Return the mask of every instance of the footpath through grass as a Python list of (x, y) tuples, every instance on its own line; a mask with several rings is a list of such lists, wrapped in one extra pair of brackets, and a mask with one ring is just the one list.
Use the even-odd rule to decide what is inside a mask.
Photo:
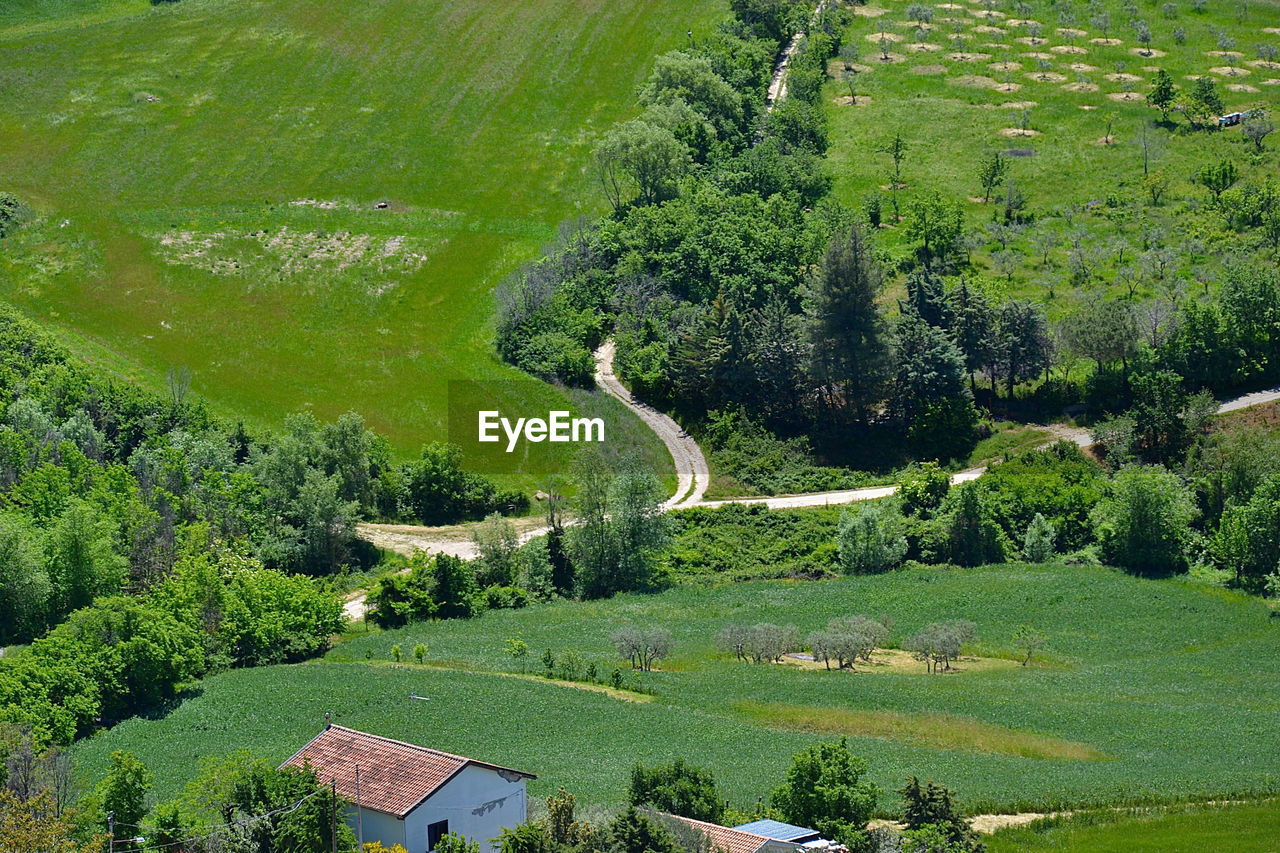
[[(327, 710), (337, 722), (525, 769), (540, 776), (530, 789), (538, 797), (563, 784), (589, 803), (619, 804), (631, 764), (683, 758), (712, 770), (730, 801), (747, 807), (778, 783), (794, 751), (819, 739), (846, 734), (885, 791), (913, 773), (952, 786), (971, 811), (1001, 812), (1266, 794), (1280, 784), (1272, 759), (1280, 748), (1280, 624), (1258, 600), (1189, 583), (1138, 580), (1109, 569), (1006, 565), (973, 570), (924, 569), (823, 582), (758, 582), (711, 588), (683, 587), (653, 596), (626, 595), (604, 602), (546, 604), (516, 611), (493, 611), (476, 620), (427, 623), (346, 640), (322, 662), (224, 673), (207, 680), (182, 705), (160, 720), (129, 720), (76, 747), (86, 777), (101, 773), (112, 749), (132, 749), (157, 773), (157, 796), (166, 797), (188, 780), (199, 756), (243, 748), (282, 761), (317, 731)], [(929, 677), (922, 667), (873, 667), (857, 673), (738, 663), (715, 649), (715, 634), (728, 623), (791, 623), (807, 634), (836, 615), (889, 613), (896, 620), (891, 645), (930, 621), (965, 617), (976, 623), (976, 640), (954, 673)], [(602, 677), (622, 665), (608, 643), (609, 633), (624, 624), (663, 626), (672, 632), (676, 653), (656, 671), (639, 677), (654, 701), (639, 703), (501, 672), (540, 672), (543, 649), (560, 661), (576, 655), (579, 673), (593, 663)], [(1025, 620), (1047, 633), (1048, 645), (1033, 667), (1018, 666), (1011, 636)], [(407, 661), (417, 643), (428, 644), (427, 666), (390, 661), (396, 643)], [(522, 637), (532, 652), (522, 665), (503, 653), (511, 637)], [(410, 691), (432, 698), (409, 708)], [(897, 808), (892, 794), (881, 805)]]

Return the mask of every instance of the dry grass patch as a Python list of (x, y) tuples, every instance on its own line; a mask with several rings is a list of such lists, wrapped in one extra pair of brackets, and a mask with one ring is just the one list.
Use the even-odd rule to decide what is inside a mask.
[(1244, 55), (1242, 52), (1229, 50), (1228, 51), (1216, 50), (1204, 52), (1206, 56), (1229, 59), (1233, 58), (1237, 60), (1242, 59)]
[(1074, 72), (1081, 73), (1089, 73), (1097, 71), (1098, 67), (1084, 63), (1077, 62), (1068, 65), (1068, 69)]
[(1006, 109), (1016, 109), (1021, 110), (1033, 108), (1038, 105), (1038, 102), (1027, 100), (1022, 101), (1013, 101), (1005, 102), (999, 105), (999, 108)]
[(1003, 128), (999, 131), (1000, 135), (1011, 138), (1027, 138), (1040, 135), (1040, 131), (1029, 129), (1008, 127), (1010, 128)]
[(852, 7), (854, 15), (863, 17), (874, 18), (887, 14), (888, 10), (884, 8), (873, 6), (858, 6), (856, 5)]
[(1247, 76), (1252, 73), (1250, 70), (1234, 66), (1216, 66), (1208, 69), (1209, 72), (1218, 75), (1231, 77), (1240, 76)]
[(1088, 35), (1087, 31), (1081, 29), (1071, 28), (1063, 28), (1059, 27), (1054, 31), (1058, 34), (1066, 37), (1083, 38)]
[(1049, 48), (1054, 53), (1068, 55), (1088, 55), (1089, 49), (1080, 46), (1070, 45), (1059, 45)]
[(1105, 760), (1108, 756), (1092, 746), (1036, 733), (1007, 728), (975, 719), (934, 712), (899, 712), (811, 706), (786, 703), (768, 703), (748, 700), (734, 704), (734, 710), (755, 722), (771, 727), (822, 734), (869, 737), (930, 748), (1046, 760), (1095, 761)]
[(1021, 54), (1022, 57), (1031, 59), (1051, 61), (1057, 58), (1054, 54), (1043, 52), (1029, 52)]
[(1004, 94), (1011, 94), (1018, 91), (1022, 88), (1021, 84), (1007, 82), (1005, 83), (1000, 83), (991, 88), (995, 91)]
[(1006, 33), (1004, 29), (997, 27), (985, 25), (980, 25), (972, 28), (972, 32), (976, 34), (981, 34), (1002, 35)]
[(1123, 44), (1122, 40), (1115, 38), (1104, 38), (1098, 37), (1096, 38), (1091, 38), (1090, 43), (1102, 46), (1118, 46)]
[(1021, 63), (1010, 61), (1003, 61), (990, 64), (988, 67), (993, 70), (1000, 72), (1010, 72), (1021, 71), (1023, 67)]
[(941, 46), (927, 42), (915, 42), (904, 46), (906, 51), (912, 53), (935, 52), (941, 50)]
[(840, 106), (855, 106), (860, 107), (869, 105), (872, 101), (871, 96), (861, 95), (856, 96), (856, 100), (847, 95), (835, 98), (834, 103)]
[(947, 82), (951, 84), (972, 88), (987, 89), (998, 85), (997, 81), (987, 76), (967, 74), (955, 77), (949, 77)]
[(954, 62), (971, 63), (984, 62), (992, 58), (992, 54), (972, 52), (954, 52), (947, 55), (947, 59)]
[(1097, 106), (1093, 105), (1089, 105), (1085, 104), (1086, 105), (1078, 105), (1078, 109), (1086, 111), (1092, 111), (1097, 109)]
[(1067, 76), (1056, 72), (1046, 71), (1044, 72), (1037, 72), (1029, 73), (1025, 76), (1036, 82), (1061, 83), (1067, 80)]
[(1144, 96), (1136, 92), (1121, 92), (1117, 93), (1108, 93), (1108, 98), (1115, 101), (1129, 103), (1143, 101)]
[(1098, 84), (1085, 81), (1072, 82), (1061, 87), (1067, 91), (1075, 93), (1090, 93), (1100, 91)]
[(841, 74), (846, 71), (852, 71), (860, 73), (867, 73), (873, 71), (873, 67), (865, 64), (848, 62), (838, 59), (833, 59), (828, 61), (827, 68), (827, 74), (834, 79), (840, 79)]
[(1236, 83), (1234, 84), (1228, 84), (1224, 87), (1229, 91), (1239, 93), (1259, 93), (1261, 90), (1253, 86), (1246, 84)]
[(874, 44), (879, 44), (882, 40), (895, 43), (902, 42), (904, 37), (898, 34), (885, 31), (883, 30), (877, 33), (872, 33), (865, 36), (865, 40)]
[(1138, 75), (1126, 73), (1112, 73), (1104, 75), (1104, 78), (1110, 81), (1117, 82), (1130, 82), (1134, 83), (1141, 82), (1144, 78)]

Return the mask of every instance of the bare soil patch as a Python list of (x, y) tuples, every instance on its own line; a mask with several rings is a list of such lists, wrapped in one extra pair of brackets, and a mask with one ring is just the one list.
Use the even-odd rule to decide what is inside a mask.
[(1029, 52), (1021, 54), (1022, 57), (1031, 59), (1051, 61), (1057, 58), (1054, 54), (1043, 52)]
[(1247, 76), (1252, 73), (1249, 69), (1232, 66), (1216, 66), (1208, 69), (1209, 72), (1218, 75), (1231, 77), (1240, 76)]
[(1065, 84), (1062, 88), (1067, 91), (1078, 93), (1089, 93), (1099, 91), (1100, 87), (1096, 84), (1084, 81)]
[(1102, 38), (1091, 38), (1090, 43), (1103, 46), (1118, 46), (1123, 44), (1122, 40), (1115, 38)]
[(1213, 50), (1204, 52), (1206, 56), (1229, 59), (1233, 58), (1237, 60), (1242, 59), (1244, 54), (1238, 51), (1230, 51)]
[(1040, 22), (1030, 19), (1018, 19), (1010, 19), (1006, 21), (1006, 25), (1010, 27), (1024, 27), (1039, 23)]
[(999, 133), (1003, 136), (1010, 138), (1028, 138), (1042, 135), (1039, 131), (1028, 129), (1010, 127), (1001, 129)]
[(860, 107), (869, 105), (872, 101), (871, 96), (861, 95), (856, 96), (856, 101), (847, 95), (835, 98), (833, 102), (840, 106), (855, 106)]
[(1087, 31), (1081, 29), (1071, 28), (1063, 28), (1059, 27), (1054, 31), (1058, 34), (1066, 37), (1083, 38), (1088, 35)]
[(909, 69), (909, 73), (920, 75), (931, 76), (944, 75), (948, 72), (945, 66), (933, 64), (926, 64), (914, 66)]
[(885, 31), (876, 33), (872, 33), (865, 36), (866, 41), (876, 44), (883, 40), (895, 43), (903, 41), (904, 37), (898, 34)]
[(984, 43), (981, 43), (981, 46), (992, 50), (1009, 50), (1010, 46), (1006, 44), (995, 42), (988, 42)]
[(1280, 78), (1271, 78), (1266, 80), (1260, 81), (1260, 85), (1267, 86), (1276, 86), (1280, 85)]
[(993, 87), (993, 90), (1005, 94), (1011, 94), (1018, 91), (1022, 88), (1021, 84), (1008, 82), (1006, 83), (1000, 83)]
[(1145, 97), (1139, 93), (1133, 92), (1121, 92), (1117, 93), (1109, 93), (1107, 97), (1112, 100), (1116, 101), (1129, 103), (1143, 101)]
[(1160, 58), (1167, 55), (1165, 51), (1157, 49), (1151, 48), (1134, 47), (1129, 49), (1129, 53), (1147, 58)]
[(972, 28), (972, 32), (976, 34), (982, 34), (1003, 35), (1007, 31), (1001, 28), (987, 25), (980, 25)]
[(1085, 63), (1075, 62), (1067, 66), (1069, 70), (1079, 73), (1089, 73), (1097, 71), (1098, 67)]
[(971, 88), (992, 88), (998, 85), (997, 81), (990, 77), (979, 75), (960, 75), (962, 76), (948, 78), (948, 82), (953, 84)]
[(1023, 67), (1021, 63), (1010, 61), (1003, 61), (1001, 62), (991, 63), (988, 67), (993, 70), (1000, 72), (1010, 72), (1021, 71)]
[(1138, 75), (1126, 73), (1112, 73), (1104, 75), (1104, 78), (1110, 81), (1117, 82), (1141, 82), (1144, 78)]
[(902, 54), (890, 52), (886, 54), (878, 54), (872, 58), (874, 61), (881, 64), (893, 64), (905, 62), (907, 58)]
[(953, 10), (960, 11), (965, 11), (967, 7), (958, 4), (950, 3), (943, 3), (935, 6), (935, 8), (951, 11)]
[(912, 53), (935, 52), (941, 50), (941, 46), (928, 42), (915, 42), (905, 45), (904, 49), (908, 52)]
[(1016, 109), (1020, 110), (1033, 108), (1039, 104), (1034, 101), (1025, 100), (1023, 101), (1011, 101), (1000, 104), (999, 107), (1003, 109)]
[(954, 62), (971, 63), (983, 62), (992, 58), (992, 54), (972, 52), (954, 52), (947, 55), (947, 59)]
[(1048, 40), (1042, 37), (1035, 37), (1027, 36), (1014, 39), (1017, 43), (1036, 47), (1047, 44)]
[(1246, 84), (1236, 83), (1234, 84), (1226, 84), (1225, 88), (1229, 91), (1240, 93), (1259, 93), (1261, 90), (1253, 86)]
[(1088, 111), (1092, 111), (1097, 109), (1097, 106), (1085, 104), (1086, 105), (1078, 105), (1078, 109)]
[(1008, 16), (1004, 13), (993, 10), (975, 10), (970, 12), (973, 18), (985, 20), (1003, 20)]
[(1026, 77), (1037, 82), (1060, 83), (1067, 81), (1067, 76), (1057, 72), (1046, 71), (1044, 72), (1038, 72), (1028, 73)]
[(1265, 27), (1260, 30), (1265, 33), (1272, 34), (1280, 35), (1280, 27)]
[(1051, 51), (1058, 54), (1081, 55), (1087, 55), (1090, 51), (1082, 46), (1068, 45), (1057, 45), (1050, 48)]
[(1148, 73), (1154, 73), (1158, 72), (1162, 70), (1160, 66), (1142, 66), (1141, 70)]
[(1255, 68), (1270, 70), (1276, 70), (1280, 69), (1280, 62), (1269, 61), (1259, 59), (1246, 62), (1245, 64)]
[(839, 59), (833, 59), (828, 61), (827, 68), (828, 75), (836, 79), (840, 78), (843, 72), (848, 71), (852, 71), (860, 73), (867, 73), (874, 70), (872, 66), (858, 63), (848, 63)]

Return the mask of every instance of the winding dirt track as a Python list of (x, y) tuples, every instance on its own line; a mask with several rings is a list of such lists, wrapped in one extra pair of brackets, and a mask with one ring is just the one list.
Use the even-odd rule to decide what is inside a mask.
[(613, 369), (615, 343), (610, 339), (601, 345), (594, 354), (595, 364), (594, 380), (601, 390), (620, 401), (640, 418), (665, 444), (675, 464), (678, 481), (676, 493), (662, 505), (664, 511), (697, 505), (701, 502), (709, 483), (710, 474), (707, 462), (697, 442), (671, 418), (635, 398), (617, 378)]

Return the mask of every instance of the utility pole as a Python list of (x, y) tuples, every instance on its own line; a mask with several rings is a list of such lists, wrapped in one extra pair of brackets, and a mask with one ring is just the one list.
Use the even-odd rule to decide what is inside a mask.
[(361, 800), (360, 777), (359, 765), (355, 764), (355, 771), (356, 800), (357, 810), (357, 828), (358, 850), (363, 853), (364, 849), (362, 826), (362, 815)]
[(416, 692), (411, 692), (409, 699), (408, 717), (407, 722), (406, 741), (412, 742), (410, 740), (412, 729), (413, 701), (430, 701), (428, 697), (416, 695)]

